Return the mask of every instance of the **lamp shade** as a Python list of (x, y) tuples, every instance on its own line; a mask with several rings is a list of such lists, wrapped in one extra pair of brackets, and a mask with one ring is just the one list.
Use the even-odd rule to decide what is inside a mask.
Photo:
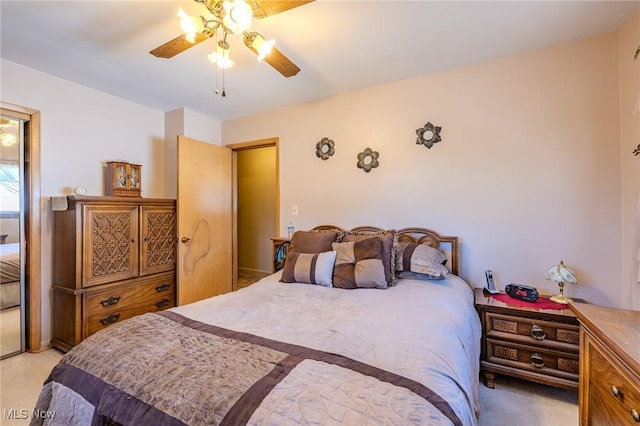
[(562, 260), (557, 264), (552, 266), (548, 269), (545, 279), (556, 282), (558, 285), (560, 290), (560, 294), (549, 297), (551, 301), (562, 304), (568, 304), (572, 300), (564, 295), (564, 283), (578, 284), (578, 279), (576, 274), (571, 269), (566, 266)]
[(223, 25), (230, 31), (235, 34), (241, 34), (251, 28), (252, 22), (252, 8), (243, 0), (235, 0), (231, 1), (227, 0), (223, 4), (223, 9), (225, 10), (225, 14), (223, 18)]
[(195, 40), (196, 34), (201, 33), (204, 29), (205, 23), (202, 17), (198, 16), (191, 16), (186, 13), (181, 7), (178, 11), (178, 15), (180, 18), (180, 25), (181, 29), (185, 35), (187, 40), (194, 44)]

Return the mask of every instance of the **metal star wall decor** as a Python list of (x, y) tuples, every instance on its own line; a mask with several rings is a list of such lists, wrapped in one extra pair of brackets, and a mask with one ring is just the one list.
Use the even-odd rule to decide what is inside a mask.
[(423, 144), (429, 149), (437, 142), (441, 141), (440, 132), (442, 128), (438, 126), (434, 126), (431, 122), (427, 122), (423, 128), (416, 129), (417, 139), (416, 144)]

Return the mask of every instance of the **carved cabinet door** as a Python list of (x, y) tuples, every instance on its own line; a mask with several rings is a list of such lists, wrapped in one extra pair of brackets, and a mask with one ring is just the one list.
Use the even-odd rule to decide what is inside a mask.
[(176, 211), (174, 206), (141, 206), (140, 223), (141, 238), (140, 251), (140, 275), (144, 275), (174, 270), (176, 263)]
[(138, 206), (83, 206), (83, 229), (84, 239), (82, 273), (83, 288), (109, 282), (131, 278), (138, 276)]

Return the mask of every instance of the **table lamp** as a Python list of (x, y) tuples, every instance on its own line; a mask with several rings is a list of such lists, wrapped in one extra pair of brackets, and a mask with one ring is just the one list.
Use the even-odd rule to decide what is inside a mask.
[(578, 283), (578, 279), (575, 273), (568, 268), (561, 259), (560, 263), (549, 268), (546, 275), (547, 280), (555, 281), (559, 285), (560, 294), (552, 296), (549, 299), (554, 302), (561, 304), (568, 304), (572, 300), (564, 295), (564, 283), (576, 284)]

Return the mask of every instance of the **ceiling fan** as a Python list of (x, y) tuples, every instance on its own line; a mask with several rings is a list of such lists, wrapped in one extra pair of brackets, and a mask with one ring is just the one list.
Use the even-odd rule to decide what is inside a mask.
[(228, 34), (242, 35), (244, 43), (251, 50), (258, 55), (258, 59), (266, 62), (285, 77), (295, 76), (301, 69), (296, 65), (274, 46), (274, 40), (267, 41), (260, 33), (250, 31), (253, 18), (262, 19), (314, 1), (315, 0), (193, 0), (205, 5), (211, 15), (210, 17), (198, 16), (189, 16), (180, 9), (178, 13), (181, 18), (181, 28), (185, 33), (150, 51), (152, 55), (162, 58), (170, 58), (209, 38), (215, 37), (220, 29), (222, 33), (221, 39), (217, 41), (216, 52), (209, 55), (209, 59), (223, 69), (230, 67), (233, 63), (229, 58), (229, 45), (226, 40)]

